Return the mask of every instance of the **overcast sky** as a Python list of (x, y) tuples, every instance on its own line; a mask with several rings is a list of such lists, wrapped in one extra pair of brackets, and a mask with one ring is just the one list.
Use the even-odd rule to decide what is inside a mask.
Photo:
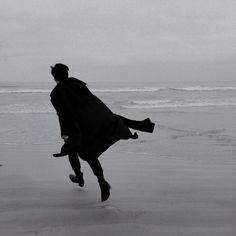
[(169, 80), (236, 80), (236, 0), (230, 0), (0, 0), (0, 54), (0, 81), (46, 81), (51, 80), (49, 66), (59, 62), (66, 63), (70, 68), (71, 75), (90, 81), (109, 80), (158, 80), (162, 81)]

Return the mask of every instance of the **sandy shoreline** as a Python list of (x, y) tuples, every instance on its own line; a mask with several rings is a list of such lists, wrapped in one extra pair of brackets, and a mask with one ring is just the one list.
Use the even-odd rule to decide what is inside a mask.
[(68, 175), (71, 171), (67, 159), (52, 159), (49, 154), (53, 152), (57, 146), (43, 145), (33, 145), (29, 148), (23, 145), (13, 146), (6, 145), (1, 147), (2, 159), (0, 174), (1, 178), (0, 185), (0, 235), (118, 235), (229, 235), (236, 235), (236, 229), (235, 223), (236, 217), (236, 163), (219, 163), (182, 159), (175, 157), (167, 157), (157, 154), (153, 156), (129, 152), (119, 152), (118, 146), (111, 149), (101, 158), (106, 175), (112, 186), (111, 198), (106, 203), (100, 203), (100, 193), (95, 179), (85, 163), (83, 163), (86, 184), (83, 190), (69, 182)]

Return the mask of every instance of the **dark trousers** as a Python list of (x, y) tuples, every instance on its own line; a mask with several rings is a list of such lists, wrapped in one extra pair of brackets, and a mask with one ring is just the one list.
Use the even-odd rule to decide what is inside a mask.
[[(98, 180), (102, 180), (104, 178), (103, 175), (103, 169), (98, 158), (91, 158), (91, 160), (87, 160), (87, 162), (92, 170), (94, 174), (98, 179)], [(69, 154), (69, 161), (73, 170), (74, 171), (76, 176), (78, 176), (82, 174), (81, 170), (81, 166), (78, 154), (76, 151), (74, 151)]]

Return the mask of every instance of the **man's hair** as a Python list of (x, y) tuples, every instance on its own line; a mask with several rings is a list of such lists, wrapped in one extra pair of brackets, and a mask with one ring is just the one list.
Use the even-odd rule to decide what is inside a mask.
[(62, 75), (68, 74), (69, 69), (67, 65), (59, 63), (55, 64), (55, 66), (51, 66), (51, 73), (54, 78), (58, 80), (61, 80), (59, 79), (65, 77)]

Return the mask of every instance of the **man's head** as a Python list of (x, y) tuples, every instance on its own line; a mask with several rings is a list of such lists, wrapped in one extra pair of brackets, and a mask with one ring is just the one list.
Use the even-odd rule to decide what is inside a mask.
[(51, 66), (51, 73), (55, 80), (55, 81), (59, 81), (59, 82), (64, 80), (68, 78), (68, 73), (69, 69), (68, 66), (64, 65), (66, 64), (57, 63), (57, 64), (54, 65), (56, 66)]

